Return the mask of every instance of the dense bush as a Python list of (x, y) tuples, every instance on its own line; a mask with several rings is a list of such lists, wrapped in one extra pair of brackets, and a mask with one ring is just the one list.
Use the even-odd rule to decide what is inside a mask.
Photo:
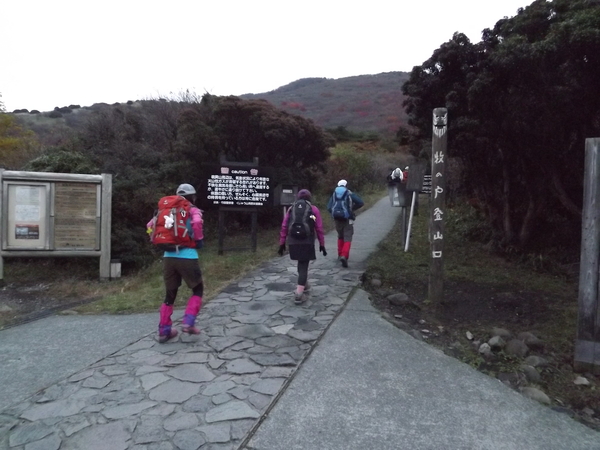
[[(152, 217), (160, 197), (173, 194), (177, 186), (183, 182), (191, 183), (199, 192), (199, 206), (208, 209), (206, 216), (207, 231), (217, 233), (217, 210), (202, 204), (207, 165), (218, 164), (221, 156), (226, 155), (230, 160), (243, 161), (258, 157), (262, 166), (274, 167), (273, 185), (290, 180), (311, 189), (322, 172), (334, 140), (310, 121), (278, 110), (266, 102), (241, 100), (235, 97), (216, 97), (207, 95), (199, 102), (193, 101), (144, 100), (131, 105), (116, 105), (96, 104), (88, 121), (80, 129), (79, 136), (68, 139), (69, 147), (51, 148), (41, 157), (31, 162), (29, 170), (81, 173), (109, 173), (113, 175), (112, 220), (112, 255), (122, 261), (124, 270), (140, 267), (154, 259), (156, 252), (148, 242), (144, 224)], [(250, 229), (251, 220), (249, 213), (227, 213), (229, 231)], [(267, 226), (280, 225), (281, 211), (276, 208), (266, 208), (259, 216), (259, 223)], [(62, 114), (57, 109), (50, 114)]]

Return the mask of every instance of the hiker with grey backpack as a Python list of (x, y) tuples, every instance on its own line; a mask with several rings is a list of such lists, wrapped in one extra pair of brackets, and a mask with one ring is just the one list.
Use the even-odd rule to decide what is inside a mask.
[(327, 209), (332, 215), (335, 222), (336, 231), (338, 236), (338, 258), (341, 262), (343, 267), (347, 268), (352, 239), (354, 231), (354, 227), (353, 223), (356, 217), (355, 211), (364, 206), (364, 202), (359, 196), (348, 189), (346, 180), (342, 179), (339, 182), (328, 202)]
[(282, 257), (288, 244), (290, 259), (297, 261), (298, 273), (297, 286), (294, 295), (295, 304), (302, 304), (307, 298), (307, 293), (310, 288), (308, 281), (308, 270), (310, 261), (316, 259), (314, 239), (319, 241), (319, 251), (326, 255), (322, 218), (319, 209), (311, 203), (312, 196), (309, 190), (303, 189), (297, 193), (297, 199), (291, 207), (287, 210), (282, 223), (280, 233), (278, 254)]

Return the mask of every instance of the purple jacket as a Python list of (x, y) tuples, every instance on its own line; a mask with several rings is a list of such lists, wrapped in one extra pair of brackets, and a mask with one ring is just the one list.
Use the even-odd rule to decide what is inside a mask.
[[(315, 216), (315, 233), (321, 247), (325, 245), (322, 218), (319, 209), (315, 206), (311, 204), (311, 208), (314, 216)], [(282, 225), (280, 232), (279, 245), (283, 245), (285, 244), (288, 232), (288, 223), (292, 206), (286, 212), (283, 220)]]

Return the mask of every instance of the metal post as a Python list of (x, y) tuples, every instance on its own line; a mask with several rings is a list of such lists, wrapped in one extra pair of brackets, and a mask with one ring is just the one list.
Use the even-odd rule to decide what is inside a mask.
[(250, 214), (252, 214), (251, 220), (252, 224), (251, 226), (252, 230), (251, 232), (252, 250), (255, 254), (257, 247), (257, 211), (254, 211)]
[(223, 255), (224, 233), (225, 233), (224, 226), (224, 216), (225, 212), (220, 208), (219, 207), (218, 216), (218, 253), (219, 255)]
[(406, 238), (405, 247), (404, 251), (407, 252), (409, 247), (410, 236), (412, 224), (412, 220), (414, 215), (414, 211), (416, 202), (417, 191), (413, 191), (413, 193), (410, 211), (408, 226), (406, 233)]
[(430, 243), (431, 259), (428, 292), (428, 300), (439, 303), (443, 302), (443, 244), (446, 184), (445, 179), (445, 169), (447, 142), (447, 129), (448, 117), (446, 108), (435, 108), (433, 112), (432, 162), (432, 183), (430, 221), (431, 219)]

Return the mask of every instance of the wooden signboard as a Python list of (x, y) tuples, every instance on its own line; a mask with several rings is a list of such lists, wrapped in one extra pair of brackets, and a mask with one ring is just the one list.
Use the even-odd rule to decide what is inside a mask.
[(54, 245), (56, 249), (99, 249), (98, 239), (99, 233), (99, 213), (98, 209), (99, 201), (98, 184), (70, 183), (56, 183), (55, 187), (54, 208), (55, 213), (54, 218)]

